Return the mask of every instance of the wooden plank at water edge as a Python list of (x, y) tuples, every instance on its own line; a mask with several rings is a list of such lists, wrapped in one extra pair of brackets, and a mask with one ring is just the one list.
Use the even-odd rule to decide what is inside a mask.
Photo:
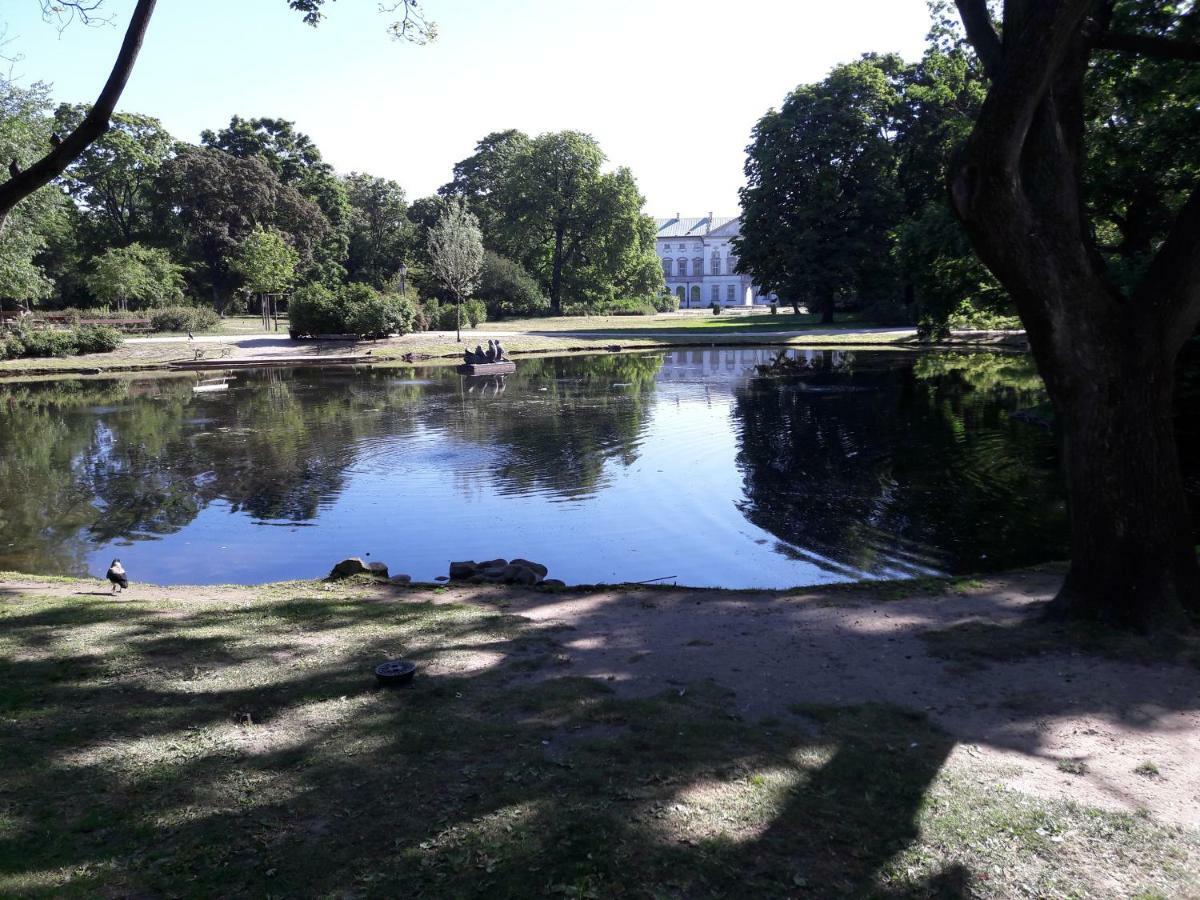
[(469, 376), (479, 376), (515, 373), (516, 366), (514, 362), (508, 361), (477, 364), (462, 364), (455, 369), (459, 374)]
[(363, 355), (343, 356), (314, 356), (270, 356), (233, 358), (223, 357), (205, 359), (172, 361), (169, 366), (175, 370), (201, 371), (206, 370), (226, 370), (277, 367), (307, 367), (312, 368), (330, 366), (368, 366), (377, 361), (372, 357)]

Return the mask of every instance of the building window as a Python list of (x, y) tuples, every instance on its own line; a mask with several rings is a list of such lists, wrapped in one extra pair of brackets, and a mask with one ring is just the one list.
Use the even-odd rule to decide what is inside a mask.
[(711, 275), (720, 275), (720, 257), (715, 251), (711, 258)]
[(680, 258), (678, 261), (678, 267), (677, 269), (679, 277), (686, 277), (687, 273), (687, 263), (686, 259)]
[(664, 277), (669, 278), (672, 274), (672, 261), (669, 259), (663, 259), (662, 264)]
[(735, 274), (738, 261), (736, 257), (730, 254), (728, 261), (728, 270), (729, 274)]
[(699, 305), (702, 301), (701, 289), (699, 285), (692, 285), (690, 293), (690, 302), (694, 304)]
[(714, 284), (711, 288), (710, 292), (711, 298), (712, 303), (720, 303), (720, 291), (719, 286)]
[(703, 276), (703, 260), (701, 257), (693, 258), (693, 276)]
[(735, 293), (736, 289), (734, 284), (729, 284), (727, 287), (727, 302), (734, 303), (736, 299)]

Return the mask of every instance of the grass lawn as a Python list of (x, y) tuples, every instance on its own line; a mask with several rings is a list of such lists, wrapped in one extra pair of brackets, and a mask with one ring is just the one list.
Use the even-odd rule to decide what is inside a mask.
[[(571, 633), (477, 605), (441, 603), (439, 591), (416, 587), (383, 597), (354, 585), (295, 583), (250, 588), (141, 589), (128, 603), (92, 594), (96, 582), (0, 590), (0, 896), (671, 897), (978, 896), (982, 897), (1195, 896), (1200, 848), (1195, 833), (1140, 817), (1052, 803), (999, 788), (993, 779), (945, 763), (953, 742), (918, 711), (881, 706), (797, 706), (785, 719), (750, 722), (739, 719), (729, 695), (692, 670), (664, 693), (639, 697), (604, 679), (575, 677), (562, 650)], [(412, 687), (386, 690), (374, 684), (372, 665), (402, 654), (422, 665)]]
[(641, 330), (694, 336), (698, 332), (743, 333), (818, 330), (845, 328), (872, 328), (873, 324), (862, 320), (859, 314), (840, 314), (833, 325), (821, 324), (819, 314), (730, 313), (715, 316), (708, 310), (701, 312), (639, 316), (551, 317), (490, 322), (481, 324), (481, 330), (548, 332), (562, 331), (597, 334), (622, 333)]

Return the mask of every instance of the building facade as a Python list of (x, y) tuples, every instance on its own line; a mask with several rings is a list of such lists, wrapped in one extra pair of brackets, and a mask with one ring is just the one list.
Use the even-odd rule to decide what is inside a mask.
[(711, 213), (706, 217), (657, 219), (656, 250), (662, 266), (667, 289), (678, 298), (680, 308), (706, 308), (716, 303), (722, 306), (749, 306), (770, 304), (774, 299), (753, 285), (750, 276), (735, 273), (737, 260), (731, 240), (740, 233), (740, 217), (714, 217)]

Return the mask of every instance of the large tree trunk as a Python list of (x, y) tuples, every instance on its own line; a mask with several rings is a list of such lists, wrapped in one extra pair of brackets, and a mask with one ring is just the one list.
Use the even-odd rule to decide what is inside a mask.
[(1099, 7), (1091, 0), (1006, 0), (1002, 42), (992, 27), (985, 0), (957, 0), (970, 37), (993, 82), (972, 134), (950, 175), (951, 200), (980, 257), (1012, 295), (1060, 422), (1071, 526), (1071, 569), (1050, 614), (1146, 629), (1184, 626), (1185, 611), (1200, 612), (1200, 574), (1178, 460), (1171, 410), (1174, 360), (1200, 315), (1200, 188), (1191, 196), (1140, 285), (1128, 295), (1115, 286), (1096, 247), (1083, 201), (1084, 143), (1084, 85), (1091, 48), (1088, 35), (1104, 26), (1088, 16)]
[(557, 228), (555, 235), (555, 243), (552, 264), (552, 275), (550, 291), (550, 303), (552, 315), (561, 315), (562, 311), (561, 304), (561, 291), (564, 245), (564, 234), (562, 228)]
[(1147, 629), (1170, 628), (1186, 624), (1185, 609), (1200, 610), (1200, 574), (1176, 446), (1172, 411), (1173, 383), (1171, 362), (1161, 358), (1139, 364), (1125, 346), (1087, 348), (1081, 354), (1101, 364), (1101, 370), (1075, 373), (1051, 393), (1058, 412), (1070, 508), (1071, 560), (1068, 576), (1050, 611), (1053, 617), (1092, 619), (1124, 627)]

